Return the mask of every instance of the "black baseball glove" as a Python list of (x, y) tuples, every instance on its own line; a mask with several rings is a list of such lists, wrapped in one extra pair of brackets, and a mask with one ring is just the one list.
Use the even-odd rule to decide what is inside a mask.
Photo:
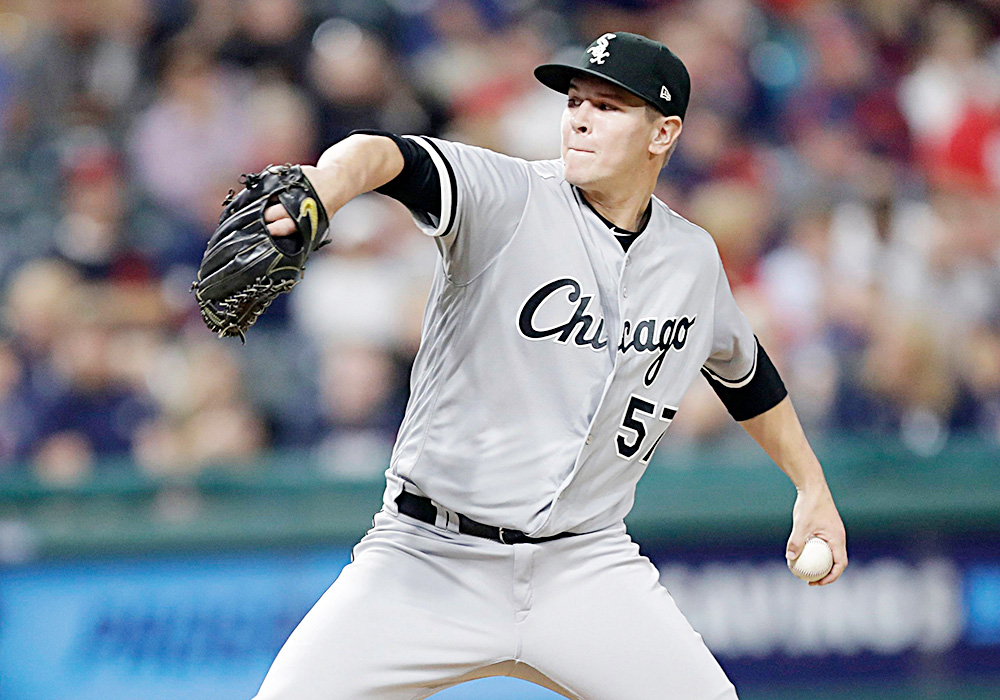
[[(246, 187), (237, 194), (232, 189), (224, 202), (218, 227), (210, 239), (193, 287), (206, 326), (220, 336), (239, 336), (245, 343), (245, 333), (278, 295), (288, 291), (302, 278), (306, 261), (312, 252), (329, 242), (326, 237), (329, 221), (321, 200), (298, 165), (270, 166), (261, 172), (242, 175), (241, 182)], [(268, 231), (264, 218), (264, 209), (277, 202), (283, 206), (296, 225), (296, 231), (288, 236), (273, 237)]]

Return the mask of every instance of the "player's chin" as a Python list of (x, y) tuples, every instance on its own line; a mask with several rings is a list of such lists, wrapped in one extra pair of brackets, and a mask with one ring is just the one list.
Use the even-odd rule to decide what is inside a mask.
[(573, 156), (569, 155), (564, 160), (564, 178), (570, 184), (579, 187), (583, 186), (592, 181), (591, 170), (586, 164), (580, 163)]

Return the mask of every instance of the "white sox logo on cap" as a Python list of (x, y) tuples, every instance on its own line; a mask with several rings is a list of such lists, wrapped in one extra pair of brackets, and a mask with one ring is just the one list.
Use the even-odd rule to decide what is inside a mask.
[(610, 55), (607, 50), (609, 45), (609, 41), (617, 36), (613, 33), (605, 33), (592, 44), (586, 51), (588, 53), (592, 55), (590, 62), (602, 65), (605, 59)]
[(604, 79), (636, 95), (666, 115), (684, 117), (690, 93), (690, 77), (681, 60), (661, 43), (640, 35), (619, 31), (603, 33), (573, 59), (567, 62), (542, 64), (535, 69), (535, 77), (547, 86), (565, 94), (569, 91), (571, 81), (583, 73)]

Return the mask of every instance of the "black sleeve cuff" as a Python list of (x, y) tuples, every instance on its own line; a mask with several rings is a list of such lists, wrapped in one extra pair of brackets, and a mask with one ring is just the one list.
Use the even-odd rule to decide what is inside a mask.
[(351, 131), (349, 135), (358, 134), (378, 135), (393, 139), (404, 158), (404, 167), (398, 176), (374, 191), (397, 200), (412, 210), (436, 218), (440, 217), (441, 207), (441, 185), (439, 172), (427, 151), (411, 140), (392, 133), (378, 130), (359, 129)]
[(714, 378), (703, 368), (702, 373), (735, 420), (742, 421), (758, 416), (780, 403), (787, 395), (787, 390), (781, 378), (762, 345), (758, 341), (757, 350), (756, 370), (750, 381), (738, 388), (726, 387)]

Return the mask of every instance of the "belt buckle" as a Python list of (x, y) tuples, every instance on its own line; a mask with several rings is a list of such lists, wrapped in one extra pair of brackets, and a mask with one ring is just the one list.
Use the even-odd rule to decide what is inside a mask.
[[(521, 542), (523, 542), (526, 536), (522, 531), (500, 527), (498, 534), (500, 542), (504, 544), (511, 545)], [(506, 539), (507, 534), (511, 536), (510, 540)]]

